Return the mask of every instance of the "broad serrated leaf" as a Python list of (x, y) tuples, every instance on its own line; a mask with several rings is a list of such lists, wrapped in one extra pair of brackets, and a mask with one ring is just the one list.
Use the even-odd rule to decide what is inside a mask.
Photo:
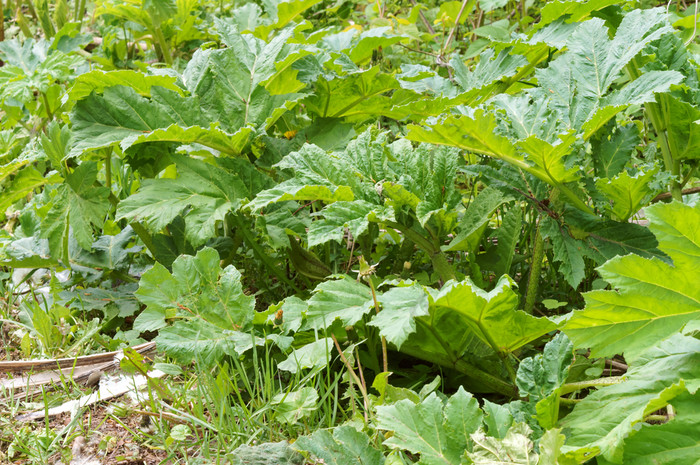
[(242, 200), (249, 195), (248, 190), (243, 182), (238, 176), (223, 169), (196, 159), (174, 154), (172, 159), (177, 167), (179, 176), (175, 179), (158, 179), (146, 180), (138, 191), (120, 203), (117, 212), (117, 218), (126, 218), (131, 220), (142, 221), (154, 232), (158, 232), (167, 226), (179, 215), (184, 212), (187, 239), (195, 246), (205, 243), (209, 238), (214, 237), (217, 222), (223, 221), (226, 215), (237, 210)]
[(2, 196), (0, 196), (0, 212), (4, 212), (13, 204), (23, 199), (36, 189), (53, 182), (60, 182), (60, 177), (55, 174), (49, 177), (45, 176), (32, 166), (27, 166), (19, 171), (18, 171), (10, 183), (5, 185), (2, 191)]
[(392, 436), (383, 442), (387, 446), (398, 449), (404, 449), (421, 456), (420, 463), (427, 465), (457, 465), (461, 463), (461, 456), (471, 442), (469, 435), (475, 432), (480, 425), (482, 414), (478, 407), (478, 402), (461, 387), (445, 404), (433, 393), (417, 404), (409, 400), (401, 400), (391, 406), (377, 406), (377, 428), (394, 432)]
[(257, 37), (266, 38), (272, 30), (281, 29), (299, 17), (302, 13), (316, 4), (321, 0), (287, 0), (277, 2), (275, 15), (276, 21), (271, 24), (258, 26), (254, 32)]
[(118, 143), (124, 151), (136, 144), (152, 141), (165, 141), (183, 144), (198, 143), (228, 154), (237, 155), (248, 140), (252, 129), (237, 127), (232, 128), (235, 132), (229, 133), (222, 129), (203, 112), (200, 100), (196, 97), (183, 97), (177, 92), (160, 87), (151, 87), (151, 99), (140, 96), (132, 87), (116, 86), (105, 89), (103, 96), (92, 94), (77, 103), (72, 114), (73, 129), (75, 142), (70, 153), (76, 156), (87, 150), (111, 146)]
[(380, 68), (375, 66), (365, 71), (356, 73), (330, 80), (320, 77), (317, 83), (317, 89), (313, 96), (307, 97), (303, 102), (309, 111), (321, 117), (346, 118), (359, 121), (376, 117), (377, 114), (390, 109), (393, 104), (390, 97), (382, 95), (400, 87), (398, 81), (391, 75), (380, 73)]
[(504, 203), (511, 201), (513, 197), (503, 194), (499, 189), (488, 187), (480, 192), (470, 204), (457, 229), (458, 233), (445, 249), (450, 251), (457, 250), (471, 250), (477, 241), (470, 240), (473, 234), (480, 230), (490, 219), (492, 214)]
[(584, 257), (586, 253), (586, 249), (583, 243), (573, 238), (568, 230), (560, 225), (555, 221), (548, 218), (543, 218), (540, 223), (541, 233), (543, 237), (551, 239), (554, 255), (554, 260), (560, 264), (559, 271), (573, 288), (576, 288), (585, 276), (585, 268)]
[(509, 429), (504, 438), (500, 439), (486, 435), (482, 430), (472, 434), (471, 438), (474, 443), (473, 450), (465, 452), (465, 455), (473, 465), (538, 465), (538, 455), (534, 450), (534, 444), (530, 438), (532, 431), (525, 423), (517, 423)]
[(311, 247), (331, 241), (341, 243), (346, 227), (355, 238), (367, 231), (370, 222), (394, 221), (394, 212), (392, 208), (376, 205), (360, 200), (354, 202), (338, 201), (326, 206), (318, 215), (324, 218), (314, 221), (308, 231), (308, 246)]
[(355, 42), (350, 48), (342, 51), (347, 51), (349, 58), (355, 63), (359, 65), (367, 63), (372, 57), (374, 51), (380, 48), (385, 49), (389, 49), (392, 45), (398, 43), (407, 36), (392, 34), (392, 27), (376, 27), (360, 33)]
[(503, 215), (501, 227), (497, 230), (497, 260), (493, 268), (496, 276), (500, 276), (506, 274), (510, 275), (510, 270), (516, 250), (516, 247), (520, 239), (523, 219), (523, 214), (521, 209), (516, 206)]
[(350, 201), (354, 200), (354, 195), (351, 189), (347, 186), (328, 186), (308, 185), (296, 179), (291, 180), (280, 183), (276, 187), (262, 191), (256, 196), (254, 200), (246, 204), (246, 209), (253, 211), (261, 209), (271, 204), (293, 200), (300, 201), (310, 201), (319, 200), (327, 203), (331, 203), (339, 201)]
[(159, 348), (170, 357), (182, 364), (187, 364), (194, 361), (206, 367), (212, 367), (221, 361), (224, 356), (238, 356), (244, 353), (255, 345), (265, 345), (265, 339), (257, 337), (251, 333), (225, 329), (206, 320), (193, 318), (186, 321), (177, 321), (170, 326), (165, 327), (159, 330), (156, 340)]
[(638, 212), (659, 190), (653, 187), (653, 181), (658, 169), (652, 169), (645, 171), (640, 170), (634, 176), (630, 176), (627, 171), (623, 171), (611, 179), (603, 178), (596, 180), (596, 187), (598, 191), (604, 194), (611, 205), (606, 205), (606, 207), (615, 217), (621, 221), (627, 221), (630, 217)]
[(139, 94), (145, 97), (151, 97), (151, 88), (154, 86), (162, 87), (182, 94), (182, 90), (176, 85), (176, 77), (168, 75), (148, 75), (132, 70), (115, 70), (109, 71), (97, 70), (93, 70), (77, 76), (73, 85), (67, 94), (67, 99), (74, 102), (81, 100), (89, 96), (93, 91), (99, 94), (103, 93), (106, 88), (114, 86), (122, 86), (131, 87)]
[(251, 340), (252, 335), (243, 333), (235, 334), (240, 329), (247, 330), (253, 321), (255, 299), (244, 294), (239, 271), (230, 265), (222, 270), (219, 265), (219, 254), (212, 248), (203, 248), (194, 256), (183, 255), (173, 262), (171, 273), (158, 262), (143, 275), (135, 295), (147, 308), (137, 319), (133, 326), (139, 327), (139, 321), (142, 317), (157, 323), (160, 314), (163, 327), (166, 318), (178, 317), (178, 324), (170, 329), (161, 331), (163, 347), (165, 351), (182, 360), (198, 358), (204, 363), (213, 364), (217, 361), (216, 356), (224, 353), (232, 354), (241, 339)]
[(657, 258), (647, 259), (634, 255), (614, 258), (598, 268), (601, 276), (615, 287), (615, 291), (594, 291), (584, 294), (586, 308), (573, 314), (564, 327), (565, 331), (577, 346), (591, 347), (593, 356), (612, 355), (617, 353), (634, 354), (676, 332), (686, 323), (700, 316), (700, 289), (695, 283), (695, 275), (700, 266), (698, 256), (700, 209), (673, 203), (669, 205), (656, 205), (648, 209), (655, 216), (653, 221), (659, 225), (652, 229), (661, 243), (659, 247), (663, 252), (671, 237), (680, 239), (682, 243), (691, 245), (680, 250), (671, 248), (667, 252), (676, 263), (675, 267)]
[(426, 293), (421, 286), (415, 284), (411, 286), (393, 288), (377, 297), (382, 307), (382, 311), (372, 319), (369, 325), (378, 327), (381, 335), (385, 337), (388, 342), (393, 344), (399, 349), (409, 336), (416, 331), (415, 317), (429, 315), (429, 301)]
[(318, 399), (318, 392), (312, 387), (307, 386), (295, 391), (287, 392), (283, 392), (275, 395), (271, 400), (275, 417), (284, 423), (292, 424), (312, 414), (318, 407), (317, 403)]
[(487, 96), (493, 91), (493, 87), (501, 81), (514, 75), (520, 67), (525, 66), (528, 62), (526, 57), (512, 53), (512, 49), (507, 48), (502, 50), (494, 57), (496, 52), (490, 48), (482, 52), (479, 58), (479, 62), (473, 70), (469, 71), (462, 60), (457, 57), (453, 58), (450, 63), (454, 69), (454, 79), (460, 86), (470, 100)]
[(617, 127), (615, 131), (609, 138), (597, 139), (592, 139), (592, 154), (596, 175), (601, 178), (609, 178), (615, 176), (620, 173), (625, 165), (630, 159), (636, 146), (641, 142), (639, 131), (635, 124), (622, 127)]
[(518, 295), (511, 289), (512, 281), (508, 276), (503, 276), (491, 292), (487, 292), (479, 288), (468, 279), (461, 282), (453, 282), (446, 284), (434, 298), (434, 306), (452, 310), (463, 317), (474, 333), (484, 342), (488, 344), (496, 351), (502, 353), (507, 353), (512, 351), (556, 328), (555, 324), (545, 318), (537, 318), (517, 309), (519, 301)]
[(697, 206), (692, 207), (676, 202), (670, 204), (653, 206), (645, 210), (646, 215), (651, 221), (649, 227), (658, 239), (659, 247), (671, 257), (676, 267), (686, 267), (695, 271), (700, 265), (700, 213)]
[(305, 458), (294, 449), (285, 441), (274, 443), (265, 443), (253, 445), (242, 445), (236, 448), (231, 455), (232, 465), (302, 465)]
[(672, 30), (662, 9), (634, 10), (624, 17), (612, 40), (608, 38), (607, 29), (602, 19), (594, 18), (579, 24), (567, 41), (568, 52), (550, 63), (549, 67), (538, 71), (537, 76), (541, 86), (551, 94), (551, 103), (565, 123), (574, 130), (584, 130), (584, 138), (590, 137), (594, 131), (628, 105), (648, 101), (654, 97), (654, 92), (668, 91), (671, 84), (681, 83), (682, 75), (674, 71), (663, 71), (647, 73), (613, 93), (608, 93), (614, 81), (619, 78), (623, 69), (646, 45)]
[(277, 365), (279, 369), (293, 373), (297, 373), (300, 369), (314, 369), (326, 366), (331, 362), (334, 357), (333, 352), (333, 340), (330, 338), (323, 338), (305, 345), (292, 351), (288, 358)]
[(127, 268), (129, 264), (128, 259), (129, 254), (139, 251), (141, 247), (135, 247), (127, 248), (127, 245), (134, 239), (135, 234), (131, 226), (128, 226), (116, 235), (104, 235), (99, 237), (92, 245), (89, 251), (78, 251), (72, 257), (74, 261), (83, 266), (87, 266), (99, 269), (116, 270)]
[(308, 301), (309, 307), (305, 324), (305, 328), (316, 329), (328, 328), (339, 318), (344, 326), (352, 326), (373, 309), (374, 305), (370, 288), (346, 276), (339, 279), (325, 282), (318, 285), (314, 291), (314, 295)]
[(58, 264), (58, 258), (51, 256), (48, 240), (39, 238), (34, 236), (14, 240), (0, 241), (0, 262), (5, 266), (16, 268), (47, 268)]
[(91, 248), (93, 242), (92, 227), (101, 228), (111, 206), (108, 200), (109, 188), (94, 186), (98, 170), (96, 162), (82, 162), (66, 179), (65, 183), (58, 188), (51, 202), (51, 207), (43, 221), (41, 237), (49, 239), (49, 245), (53, 255), (68, 264), (69, 238), (72, 234), (80, 248), (87, 250)]
[(540, 12), (542, 17), (536, 27), (538, 29), (561, 18), (565, 18), (567, 22), (577, 22), (587, 17), (593, 12), (600, 10), (617, 3), (615, 0), (552, 0), (543, 6)]
[(676, 159), (696, 159), (700, 158), (700, 108), (696, 105), (681, 101), (671, 96), (664, 96), (662, 101), (666, 106), (666, 113), (673, 116), (668, 120), (668, 142), (671, 152)]
[(566, 380), (574, 356), (573, 351), (573, 345), (563, 333), (559, 333), (556, 337), (546, 344), (543, 353), (523, 360), (519, 365), (516, 382), (523, 397), (529, 396), (531, 401), (537, 401), (546, 397), (557, 390)]
[(546, 429), (551, 429), (557, 424), (559, 413), (559, 402), (560, 388), (566, 380), (574, 357), (573, 345), (563, 333), (559, 333), (554, 339), (547, 343), (542, 354), (524, 359), (520, 364), (517, 372), (516, 383), (522, 397), (527, 397), (529, 402), (534, 405), (539, 425)]
[(566, 157), (572, 150), (572, 146), (577, 139), (572, 131), (567, 134), (559, 136), (559, 140), (552, 144), (535, 136), (531, 136), (523, 141), (518, 142), (518, 146), (526, 155), (526, 160), (530, 161), (546, 175), (546, 181), (554, 186), (577, 181), (581, 174), (575, 166), (567, 166)]
[(497, 133), (497, 122), (494, 116), (478, 109), (472, 117), (465, 115), (446, 117), (437, 122), (426, 127), (409, 124), (407, 138), (411, 140), (458, 147), (479, 154), (502, 159), (522, 168), (530, 168), (517, 152), (509, 139)]
[(355, 197), (354, 191), (362, 191), (359, 187), (359, 181), (353, 179), (352, 170), (342, 158), (334, 154), (330, 154), (315, 145), (305, 144), (301, 149), (286, 156), (275, 166), (293, 170), (294, 178), (283, 182), (271, 189), (260, 192), (254, 200), (247, 205), (247, 209), (256, 210), (262, 208), (272, 203), (289, 200), (323, 200), (327, 202), (338, 201), (352, 201)]
[(334, 465), (381, 465), (385, 463), (385, 459), (382, 453), (370, 445), (370, 438), (364, 433), (358, 431), (351, 426), (346, 425), (335, 428), (331, 431), (323, 429), (317, 430), (308, 436), (300, 436), (293, 445), (299, 450), (309, 452), (325, 464)]
[[(224, 129), (233, 131), (245, 126), (268, 128), (287, 110), (286, 104), (300, 96), (294, 94), (272, 95), (265, 87), (263, 83), (277, 73), (276, 62), (281, 61), (296, 49), (286, 43), (293, 31), (287, 30), (277, 35), (268, 43), (249, 34), (240, 34), (233, 25), (224, 23), (221, 19), (215, 19), (216, 25), (224, 41), (228, 48), (220, 50), (198, 50), (187, 65), (182, 77), (189, 92), (199, 97), (199, 101), (209, 116), (211, 122), (219, 121)], [(295, 54), (296, 59), (301, 59), (303, 54)]]

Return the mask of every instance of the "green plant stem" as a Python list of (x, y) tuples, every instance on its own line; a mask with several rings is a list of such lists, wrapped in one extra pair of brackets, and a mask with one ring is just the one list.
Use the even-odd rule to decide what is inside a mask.
[(297, 293), (302, 291), (289, 279), (284, 272), (265, 252), (252, 235), (250, 231), (243, 222), (239, 215), (233, 215), (233, 222), (242, 235), (245, 242), (254, 252), (263, 263), (269, 271), (273, 274), (282, 282), (293, 288)]
[(21, 3), (18, 2), (15, 17), (16, 17), (16, 21), (22, 32), (27, 39), (32, 38), (33, 35), (29, 27), (28, 22), (22, 11)]
[[(35, 21), (38, 21), (38, 16), (32, 0), (24, 0), (27, 5), (30, 14)], [(18, 2), (18, 8), (21, 8), (21, 2)]]
[[(675, 159), (672, 148), (669, 143), (668, 137), (666, 132), (670, 121), (670, 114), (666, 105), (661, 105), (656, 102), (645, 103), (645, 110), (657, 135), (659, 146), (660, 146), (665, 169), (673, 175), (669, 188), (673, 199), (678, 201), (682, 201), (682, 195), (680, 165), (680, 161)], [(630, 76), (636, 79), (642, 74), (638, 67), (637, 60), (633, 59), (626, 67)], [(666, 102), (664, 95), (658, 96), (662, 103)]]
[(544, 255), (544, 241), (541, 234), (539, 220), (535, 232), (534, 244), (527, 288), (527, 292), (524, 307), (524, 311), (529, 314), (533, 313), (535, 303), (537, 294), (540, 276)]
[(4, 4), (3, 0), (0, 0), (0, 42), (4, 41), (5, 37), (4, 30)]
[(560, 395), (563, 395), (577, 391), (593, 387), (598, 388), (622, 383), (627, 379), (623, 376), (617, 376), (613, 377), (600, 378), (592, 380), (564, 384), (560, 389)]
[(463, 0), (456, 18), (455, 19), (455, 24), (452, 28), (441, 50), (440, 56), (444, 56), (444, 54), (448, 49), (452, 41), (459, 26), (459, 23), (464, 11), (468, 9), (470, 10), (474, 7), (475, 0)]
[(110, 146), (107, 150), (105, 162), (105, 182), (106, 186), (111, 192), (112, 178), (111, 171), (112, 149)]
[(153, 241), (151, 235), (141, 223), (137, 221), (132, 221), (134, 222), (129, 223), (132, 228), (144, 245), (149, 251), (155, 260), (157, 255)]
[(435, 270), (438, 274), (443, 282), (455, 279), (455, 274), (453, 269), (443, 252), (435, 244), (418, 232), (413, 229), (392, 221), (387, 221), (385, 225), (399, 231), (403, 234), (420, 248), (427, 253)]
[(358, 386), (363, 397), (364, 409), (364, 417), (365, 423), (368, 423), (368, 417), (369, 405), (370, 405), (367, 393), (366, 387), (354, 371), (354, 370), (344, 354), (335, 335), (331, 333), (332, 339), (341, 359), (349, 373), (351, 377)]
[(47, 114), (47, 121), (51, 121), (53, 118), (53, 114), (51, 111), (47, 96), (44, 92), (40, 92), (41, 97)]
[(160, 48), (162, 56), (167, 65), (172, 67), (173, 63), (173, 60), (170, 48), (159, 25), (154, 27), (154, 37)]
[(477, 326), (482, 333), (489, 345), (498, 355), (501, 359), (504, 366), (509, 375), (512, 382), (514, 383), (516, 379), (516, 373), (514, 368), (510, 362), (508, 358), (508, 354), (500, 349), (488, 331), (484, 326), (482, 321), (476, 320), (475, 322)]
[[(383, 363), (383, 371), (388, 373), (388, 362), (387, 347), (386, 338), (383, 336), (381, 336), (381, 340)], [(367, 280), (369, 284), (371, 291), (376, 314), (380, 313), (380, 307), (376, 295), (376, 290), (373, 282), (371, 276), (367, 276)]]

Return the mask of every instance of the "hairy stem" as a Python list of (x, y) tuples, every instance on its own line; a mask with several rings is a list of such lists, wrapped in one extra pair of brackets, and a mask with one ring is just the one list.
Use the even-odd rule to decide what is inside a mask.
[(625, 376), (616, 376), (614, 377), (599, 378), (593, 380), (570, 383), (564, 384), (560, 389), (560, 395), (564, 395), (573, 392), (588, 388), (595, 387), (595, 388), (619, 384), (625, 381)]
[(544, 241), (541, 234), (539, 221), (538, 223), (535, 232), (534, 244), (532, 256), (532, 260), (530, 268), (530, 272), (528, 280), (526, 298), (524, 306), (524, 311), (529, 314), (533, 313), (535, 301), (536, 301), (540, 275), (544, 256)]

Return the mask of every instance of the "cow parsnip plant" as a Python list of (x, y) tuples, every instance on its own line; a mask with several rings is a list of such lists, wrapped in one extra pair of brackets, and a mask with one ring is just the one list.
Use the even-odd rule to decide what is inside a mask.
[[(4, 2), (0, 51), (0, 218), (0, 262), (7, 305), (0, 315), (24, 356), (62, 356), (153, 340), (185, 383), (157, 390), (201, 436), (200, 459), (226, 456), (235, 463), (386, 463), (457, 464), (696, 463), (700, 440), (698, 347), (700, 244), (697, 165), (700, 158), (700, 97), (694, 8), (629, 1), (530, 1), (380, 2), (299, 0), (251, 2), (132, 0), (125, 2), (28, 2)], [(38, 449), (37, 461), (46, 460), (59, 440), (36, 449), (21, 434), (10, 440), (3, 432), (0, 451), (11, 459)], [(41, 300), (17, 297), (32, 292), (32, 272), (19, 279), (22, 268), (53, 274)], [(163, 442), (174, 450), (190, 429), (164, 428)]]

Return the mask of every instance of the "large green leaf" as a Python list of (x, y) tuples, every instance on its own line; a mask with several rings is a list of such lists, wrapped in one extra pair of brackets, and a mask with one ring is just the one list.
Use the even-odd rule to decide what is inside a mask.
[(634, 125), (630, 125), (622, 127), (617, 127), (614, 133), (609, 138), (598, 138), (591, 140), (593, 160), (597, 176), (604, 178), (609, 178), (615, 176), (620, 173), (625, 165), (630, 159), (633, 153), (634, 149), (640, 142), (640, 136), (638, 128)]
[(274, 443), (264, 443), (252, 445), (242, 445), (236, 448), (231, 455), (232, 465), (302, 465), (304, 462), (304, 457), (295, 450), (285, 441)]
[(450, 251), (457, 250), (467, 250), (471, 251), (477, 241), (470, 240), (475, 233), (482, 229), (484, 225), (488, 223), (492, 215), (502, 204), (512, 200), (512, 197), (503, 194), (499, 189), (488, 187), (480, 192), (470, 204), (457, 229), (458, 233), (445, 249)]
[(360, 191), (358, 182), (352, 175), (352, 170), (344, 160), (335, 154), (330, 154), (315, 145), (305, 144), (301, 149), (286, 156), (275, 166), (292, 170), (294, 177), (277, 185), (276, 187), (260, 192), (254, 200), (246, 206), (251, 210), (258, 210), (272, 203), (290, 200), (322, 200), (329, 203), (335, 201), (352, 201), (355, 197), (354, 192)]
[(415, 284), (411, 286), (393, 288), (377, 297), (383, 309), (372, 320), (369, 324), (378, 327), (381, 335), (385, 337), (388, 342), (393, 344), (399, 349), (409, 336), (416, 331), (415, 317), (425, 316), (429, 314), (429, 301), (426, 293), (421, 286)]
[(187, 144), (195, 142), (229, 154), (238, 154), (250, 135), (250, 129), (244, 128), (236, 133), (228, 133), (220, 128), (202, 111), (200, 100), (196, 97), (183, 97), (177, 92), (155, 86), (150, 89), (151, 99), (140, 96), (132, 87), (116, 86), (105, 89), (103, 96), (92, 94), (76, 104), (72, 117), (75, 142), (70, 155), (79, 155), (85, 150), (111, 146), (118, 143), (123, 151), (136, 144), (151, 141), (165, 141)]
[(101, 228), (111, 205), (108, 200), (109, 189), (105, 187), (94, 187), (98, 170), (96, 162), (83, 162), (66, 178), (66, 182), (56, 190), (51, 202), (51, 207), (42, 222), (41, 237), (49, 239), (49, 243), (52, 255), (63, 260), (67, 266), (69, 258), (69, 238), (71, 234), (76, 240), (78, 245), (84, 249), (89, 250), (93, 243), (92, 227)]
[(182, 90), (176, 84), (176, 77), (168, 75), (148, 75), (132, 70), (116, 70), (110, 71), (95, 70), (79, 75), (76, 79), (67, 96), (70, 101), (76, 102), (89, 96), (93, 91), (99, 94), (103, 93), (106, 88), (116, 86), (122, 86), (131, 87), (139, 94), (145, 97), (150, 97), (152, 87), (157, 86), (181, 93), (182, 95)]
[(590, 134), (618, 112), (633, 103), (642, 103), (654, 100), (654, 92), (667, 92), (672, 84), (682, 81), (682, 75), (674, 71), (658, 71), (646, 73), (620, 90), (609, 92), (613, 82), (619, 78), (624, 67), (649, 43), (672, 31), (662, 8), (651, 10), (634, 10), (625, 16), (612, 39), (608, 39), (608, 31), (603, 20), (596, 18), (581, 23), (567, 41), (568, 52), (537, 73), (541, 86), (550, 93), (553, 106), (567, 125), (576, 130), (582, 129), (587, 122), (589, 126), (586, 132)]
[[(41, 187), (48, 183), (56, 182), (60, 182), (60, 177), (55, 174), (52, 176), (43, 176), (37, 169), (32, 166), (28, 166), (17, 172), (12, 181), (4, 186), (0, 198), (0, 212), (4, 212), (13, 204), (25, 198), (36, 189)], [(25, 163), (17, 164), (12, 163), (8, 165), (14, 165), (7, 171), (14, 171), (15, 165), (18, 169)]]
[(388, 111), (393, 105), (391, 98), (383, 95), (399, 87), (398, 81), (391, 75), (380, 73), (379, 67), (373, 67), (368, 70), (329, 80), (323, 77), (318, 79), (316, 92), (311, 96), (306, 98), (303, 102), (309, 111), (321, 117), (346, 118), (360, 121), (375, 117), (383, 111)]
[(676, 335), (659, 344), (655, 344), (635, 359), (623, 382), (602, 388), (590, 394), (576, 405), (572, 413), (562, 420), (563, 432), (567, 437), (567, 443), (563, 450), (571, 457), (576, 457), (582, 462), (600, 453), (608, 460), (619, 463), (623, 453), (623, 441), (633, 430), (635, 424), (639, 422), (647, 415), (663, 407), (670, 401), (688, 391), (695, 392), (700, 385), (700, 341), (686, 336)]
[(478, 401), (460, 387), (458, 391), (445, 404), (433, 393), (417, 405), (409, 400), (402, 400), (392, 405), (377, 407), (377, 428), (393, 432), (392, 436), (383, 443), (389, 447), (407, 450), (415, 454), (420, 454), (420, 463), (427, 465), (459, 465), (464, 452), (471, 443), (470, 435), (479, 428), (483, 414), (478, 407)]
[(361, 200), (351, 201), (338, 201), (327, 206), (318, 214), (324, 217), (313, 222), (308, 232), (308, 247), (325, 243), (332, 240), (341, 243), (346, 227), (355, 238), (367, 231), (370, 222), (394, 221), (394, 210), (388, 207), (374, 205)]
[(666, 423), (659, 425), (644, 424), (638, 432), (632, 434), (625, 442), (625, 448), (623, 463), (633, 463), (637, 465), (697, 465), (700, 455), (700, 393), (696, 392), (695, 394), (683, 393), (671, 401), (675, 413), (673, 418)]
[(274, 3), (276, 3), (275, 21), (271, 24), (258, 26), (255, 30), (255, 35), (262, 38), (266, 38), (272, 30), (281, 29), (299, 17), (302, 13), (316, 4), (321, 0), (291, 0), (281, 1), (275, 0)]
[(532, 431), (525, 423), (519, 423), (510, 427), (504, 438), (500, 439), (486, 435), (482, 430), (470, 435), (475, 444), (472, 451), (467, 451), (465, 455), (473, 465), (536, 465), (540, 463), (538, 455), (533, 450), (534, 444), (530, 438)]
[(541, 10), (541, 17), (540, 22), (536, 26), (538, 29), (559, 19), (564, 18), (569, 22), (577, 22), (587, 17), (593, 12), (597, 11), (617, 3), (615, 0), (553, 0), (544, 5)]
[[(220, 269), (218, 252), (210, 248), (203, 248), (194, 256), (183, 255), (172, 263), (172, 274), (158, 262), (143, 275), (135, 295), (147, 307), (134, 321), (134, 328), (143, 331), (161, 330), (156, 340), (161, 349), (184, 363), (196, 359), (208, 365), (215, 365), (224, 354), (233, 355), (252, 341), (254, 336), (238, 331), (249, 329), (254, 315), (255, 298), (244, 294), (239, 271), (232, 266)], [(166, 330), (167, 320), (177, 318), (176, 322)]]
[(345, 276), (340, 279), (327, 281), (318, 285), (314, 291), (314, 295), (309, 300), (309, 305), (305, 327), (315, 329), (328, 328), (339, 318), (345, 326), (351, 326), (358, 322), (362, 317), (374, 308), (374, 304), (369, 287)]
[(318, 392), (313, 387), (305, 386), (298, 390), (289, 392), (282, 392), (276, 395), (272, 398), (271, 403), (274, 407), (275, 418), (284, 423), (293, 424), (302, 419), (312, 414), (318, 407)]
[(606, 206), (614, 216), (621, 221), (627, 221), (630, 217), (638, 212), (642, 206), (646, 204), (660, 189), (653, 187), (653, 183), (654, 177), (658, 171), (657, 169), (652, 169), (645, 171), (639, 170), (634, 176), (630, 176), (627, 171), (623, 171), (611, 179), (605, 178), (598, 179), (596, 182), (596, 188), (607, 197), (607, 199), (611, 204)]
[(516, 74), (517, 70), (528, 63), (527, 57), (511, 53), (513, 49), (503, 49), (495, 56), (496, 52), (490, 48), (481, 53), (479, 57), (479, 61), (472, 71), (469, 71), (462, 60), (456, 57), (451, 60), (450, 63), (454, 69), (454, 79), (466, 94), (465, 97), (471, 100), (477, 98), (481, 98), (490, 94), (497, 85), (503, 80)]
[(520, 391), (521, 396), (527, 397), (530, 404), (534, 404), (538, 422), (545, 429), (553, 428), (557, 424), (559, 413), (559, 401), (560, 389), (566, 380), (574, 357), (573, 345), (563, 333), (560, 333), (546, 345), (542, 354), (526, 358), (520, 363), (517, 373), (516, 383)]
[(683, 102), (673, 97), (667, 96), (663, 101), (666, 106), (668, 114), (672, 116), (668, 123), (668, 141), (671, 152), (676, 159), (696, 159), (700, 158), (700, 108), (687, 102)]
[(652, 219), (651, 229), (659, 240), (659, 248), (668, 254), (674, 262), (673, 266), (657, 258), (647, 259), (634, 255), (614, 258), (599, 268), (600, 275), (615, 287), (615, 291), (593, 291), (585, 294), (586, 306), (584, 310), (575, 312), (563, 329), (578, 346), (591, 347), (593, 356), (612, 355), (618, 353), (632, 355), (678, 331), (684, 324), (700, 317), (700, 288), (695, 284), (697, 271), (700, 267), (700, 209), (676, 203), (665, 205), (655, 205), (647, 209)]
[(352, 426), (346, 425), (335, 428), (331, 431), (323, 429), (316, 430), (310, 436), (301, 436), (295, 441), (294, 445), (298, 450), (310, 452), (325, 464), (334, 465), (381, 465), (385, 463), (385, 459), (382, 453), (370, 445), (370, 439), (365, 433), (358, 431)]
[(545, 318), (537, 318), (517, 309), (519, 302), (518, 295), (511, 289), (512, 281), (508, 276), (503, 276), (491, 292), (487, 292), (479, 288), (468, 279), (461, 282), (454, 282), (446, 284), (435, 297), (434, 305), (452, 310), (462, 316), (477, 336), (484, 342), (488, 344), (497, 352), (507, 353), (512, 351), (556, 328), (555, 324)]
[(333, 353), (334, 349), (332, 340), (329, 336), (328, 338), (323, 338), (305, 345), (292, 351), (286, 359), (278, 364), (279, 369), (293, 373), (297, 373), (300, 369), (317, 369), (328, 365), (334, 357)]
[(172, 157), (178, 170), (178, 177), (174, 179), (160, 179), (146, 180), (138, 191), (120, 203), (117, 212), (117, 218), (127, 218), (131, 220), (142, 221), (154, 232), (158, 232), (170, 224), (182, 212), (186, 225), (186, 236), (193, 245), (201, 245), (214, 236), (217, 223), (223, 221), (227, 214), (236, 210), (240, 205), (241, 201), (250, 194), (243, 181), (237, 175), (219, 167), (186, 156), (174, 155)]
[(198, 96), (202, 106), (210, 117), (210, 121), (217, 121), (228, 130), (233, 131), (245, 126), (268, 128), (286, 111), (286, 102), (296, 99), (298, 95), (272, 95), (263, 84), (279, 72), (275, 64), (288, 56), (294, 56), (297, 60), (303, 58), (303, 54), (292, 54), (297, 48), (286, 43), (293, 31), (287, 30), (277, 35), (268, 43), (249, 34), (240, 34), (234, 26), (217, 19), (216, 26), (227, 48), (220, 50), (197, 50), (183, 73), (183, 79), (188, 90), (194, 95)]

